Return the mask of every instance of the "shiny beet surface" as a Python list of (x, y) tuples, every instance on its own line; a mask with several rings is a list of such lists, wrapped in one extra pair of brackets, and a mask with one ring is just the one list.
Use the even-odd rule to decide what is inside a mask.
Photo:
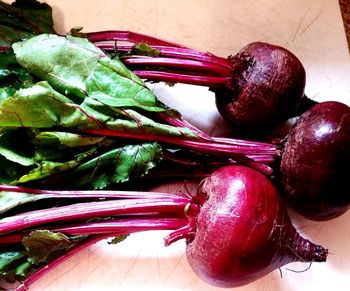
[(213, 285), (223, 287), (236, 287), (251, 283), (272, 271), (292, 261), (326, 261), (327, 251), (322, 247), (314, 244), (300, 236), (292, 225), (287, 213), (274, 186), (268, 178), (259, 172), (243, 166), (227, 166), (216, 171), (207, 178), (199, 189), (199, 194), (209, 198), (201, 207), (198, 217), (196, 232), (193, 240), (188, 240), (186, 253), (189, 264), (197, 275), (205, 281)]
[(316, 220), (326, 220), (339, 216), (348, 210), (350, 206), (350, 189), (349, 185), (350, 171), (350, 108), (345, 104), (333, 101), (328, 101), (316, 105), (302, 115), (292, 129), (289, 134), (281, 161), (281, 173), (284, 192), (291, 204), (299, 213), (308, 218)]
[(230, 57), (233, 68), (233, 77), (231, 87), (227, 88), (213, 89), (216, 96), (216, 104), (219, 111), (223, 118), (239, 129), (257, 132), (272, 128), (291, 117), (295, 112), (304, 94), (305, 80), (305, 71), (303, 65), (296, 56), (287, 50), (278, 46), (260, 42), (255, 42), (246, 46), (236, 55)]

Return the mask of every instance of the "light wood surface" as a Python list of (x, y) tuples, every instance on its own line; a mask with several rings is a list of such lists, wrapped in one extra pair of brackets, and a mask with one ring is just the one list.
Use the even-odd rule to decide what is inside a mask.
[[(330, 100), (338, 100), (350, 105), (350, 60), (338, 2), (333, 0), (293, 0), (287, 1), (267, 0), (138, 0), (92, 1), (50, 0), (53, 9), (57, 32), (64, 33), (74, 26), (83, 26), (85, 31), (109, 30), (114, 29), (135, 31), (152, 35), (222, 56), (234, 54), (247, 43), (259, 40), (284, 46), (297, 55), (303, 63), (307, 72), (306, 95), (319, 101)], [(164, 247), (162, 239), (168, 232), (151, 232), (140, 234), (135, 234), (119, 245), (109, 245), (104, 241), (92, 246), (58, 267), (31, 287), (31, 291), (86, 290), (184, 290), (188, 291), (201, 290), (222, 290), (207, 285), (195, 276), (186, 262), (184, 241), (180, 241), (169, 247)], [(257, 282), (234, 290), (241, 291), (306, 291), (313, 290), (324, 291), (333, 290), (342, 291), (349, 290), (350, 266), (350, 212), (333, 221), (318, 223), (305, 220), (292, 213), (293, 222), (303, 235), (328, 248), (330, 252), (328, 262), (323, 264), (315, 263), (306, 272), (294, 272), (289, 270), (305, 270), (309, 264), (296, 263), (281, 268), (281, 273), (277, 270)], [(207, 89), (190, 86), (177, 86), (170, 88), (156, 84), (155, 91), (165, 103), (180, 110), (189, 121), (210, 133), (226, 130), (223, 122), (218, 115), (214, 106), (213, 97)], [(175, 192), (180, 188), (184, 189), (183, 183), (164, 186), (156, 190)], [(195, 185), (189, 186), (194, 191)]]

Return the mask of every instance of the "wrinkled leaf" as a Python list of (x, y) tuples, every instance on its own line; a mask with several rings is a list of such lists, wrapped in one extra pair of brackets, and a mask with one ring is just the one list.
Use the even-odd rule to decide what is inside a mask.
[(18, 276), (21, 276), (27, 268), (23, 271), (23, 264), (26, 264), (26, 255), (24, 250), (22, 249), (19, 250), (15, 248), (7, 250), (0, 250), (0, 280), (4, 279), (8, 282), (13, 283), (18, 279)]
[(47, 82), (43, 81), (28, 88), (19, 90), (12, 96), (3, 101), (0, 105), (0, 126), (15, 127), (24, 127), (45, 128), (57, 126), (69, 127), (69, 126), (90, 128), (94, 128), (98, 127), (95, 120), (86, 113), (81, 111), (81, 109), (77, 106), (68, 98), (54, 90), (52, 88)]
[(42, 81), (29, 88), (18, 90), (15, 95), (8, 98), (0, 104), (0, 126), (15, 127), (30, 127), (39, 128), (62, 127), (76, 129), (102, 129), (105, 127), (113, 130), (124, 131), (131, 131), (142, 134), (150, 133), (161, 134), (168, 136), (179, 137), (187, 136), (190, 137), (197, 137), (189, 129), (176, 127), (156, 122), (131, 109), (113, 108), (104, 104), (97, 100), (87, 97), (81, 105), (75, 104), (72, 100), (57, 92), (46, 81)]
[(0, 134), (0, 154), (8, 160), (19, 164), (25, 166), (30, 166), (36, 164), (33, 158), (34, 150), (33, 146), (28, 142), (28, 131), (20, 129), (11, 129), (5, 130)]
[(96, 149), (93, 148), (89, 150), (81, 153), (71, 160), (61, 162), (51, 161), (44, 160), (36, 164), (36, 167), (31, 170), (27, 173), (21, 176), (18, 180), (12, 181), (11, 185), (12, 184), (24, 183), (41, 179), (51, 176), (55, 174), (65, 172), (71, 170), (75, 168), (85, 159), (89, 157), (95, 153)]
[(52, 10), (48, 4), (39, 2), (34, 0), (17, 0), (11, 4), (0, 2), (0, 47), (9, 47), (13, 42), (26, 39), (40, 33), (54, 33), (53, 27)]
[(24, 167), (17, 163), (8, 160), (2, 156), (0, 154), (0, 166), (1, 164), (0, 171), (0, 183), (9, 184), (13, 183), (12, 182), (17, 180), (22, 176), (29, 170), (32, 168)]
[(30, 86), (33, 82), (33, 77), (29, 74), (27, 70), (20, 66), (17, 62), (13, 52), (2, 52), (0, 55), (0, 102), (5, 99), (14, 94), (19, 88), (26, 87)]
[(112, 240), (108, 241), (108, 244), (117, 244), (125, 240), (129, 235), (130, 234), (124, 234), (126, 235), (122, 235), (114, 237)]
[(20, 192), (16, 192), (0, 191), (0, 214), (3, 214), (8, 211), (20, 205), (26, 204), (27, 203), (36, 201), (45, 197), (44, 195), (33, 195), (28, 193)]
[(158, 57), (160, 55), (161, 51), (153, 48), (149, 45), (145, 43), (138, 43), (133, 46), (131, 51), (130, 54), (133, 55), (138, 55), (154, 57)]
[(93, 136), (83, 135), (75, 133), (54, 131), (50, 132), (46, 131), (40, 133), (33, 138), (33, 143), (37, 145), (47, 145), (54, 146), (63, 145), (72, 148), (97, 144), (101, 142), (106, 139), (104, 136)]
[(94, 189), (101, 189), (113, 183), (119, 183), (128, 181), (132, 177), (141, 177), (148, 173), (149, 170), (155, 167), (161, 158), (162, 150), (160, 146), (156, 143), (145, 143), (138, 145), (127, 145), (123, 147), (113, 149), (95, 158), (83, 163), (73, 170), (70, 176), (71, 183), (77, 187), (90, 187)]
[(13, 283), (17, 280), (23, 280), (31, 273), (35, 271), (39, 267), (66, 253), (69, 249), (87, 237), (85, 236), (74, 236), (70, 237), (60, 233), (56, 233), (46, 230), (35, 230), (22, 239), (22, 245), (19, 244), (14, 246), (5, 246), (0, 249), (0, 280), (5, 280), (8, 282)]
[(47, 34), (43, 34), (25, 41), (16, 43), (12, 46), (18, 62), (30, 72), (43, 80), (47, 80), (55, 89), (66, 95), (73, 95), (82, 98), (86, 96), (96, 99), (107, 105), (119, 107), (136, 107), (151, 111), (164, 111), (166, 107), (158, 100), (146, 86), (143, 81), (125, 67), (123, 63), (117, 59), (111, 59), (99, 49), (86, 39), (67, 35), (66, 37)]
[[(23, 238), (22, 243), (26, 250), (26, 254), (28, 257), (28, 261), (34, 264), (45, 263), (65, 252), (71, 247), (75, 245), (76, 239), (69, 238), (69, 237), (61, 233), (52, 232), (47, 230), (34, 230), (27, 236)], [(83, 236), (79, 237), (83, 239)]]

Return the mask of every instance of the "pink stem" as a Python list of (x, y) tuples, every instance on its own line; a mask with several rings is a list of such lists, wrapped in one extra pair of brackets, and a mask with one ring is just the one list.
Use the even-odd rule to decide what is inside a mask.
[(146, 66), (154, 66), (170, 68), (175, 69), (179, 69), (188, 70), (192, 72), (197, 71), (201, 73), (201, 75), (221, 76), (226, 77), (231, 75), (232, 71), (225, 68), (217, 65), (213, 63), (195, 60), (189, 60), (173, 58), (165, 57), (136, 56), (129, 56), (131, 57), (126, 57), (122, 59), (123, 63), (130, 67), (139, 65)]
[(173, 198), (124, 200), (103, 201), (95, 202), (77, 203), (72, 205), (56, 207), (49, 209), (37, 210), (0, 219), (0, 235), (36, 226), (57, 222), (84, 220), (88, 220), (97, 217), (113, 217), (121, 215), (141, 214), (152, 213), (183, 213), (184, 209), (190, 201), (189, 198), (174, 196)]
[(5, 184), (0, 184), (0, 191), (17, 192), (27, 193), (30, 194), (45, 195), (45, 197), (60, 198), (115, 198), (121, 198), (125, 199), (132, 198), (166, 198), (173, 197), (173, 195), (168, 193), (162, 192), (155, 192), (133, 191), (127, 191), (105, 190), (101, 190), (97, 191), (91, 190), (48, 190), (28, 188), (21, 186), (17, 186)]
[(163, 40), (147, 35), (133, 32), (129, 31), (113, 30), (107, 30), (109, 31), (104, 31), (90, 32), (86, 34), (88, 39), (92, 42), (111, 41), (111, 40), (116, 41), (123, 41), (135, 43), (135, 44), (140, 43), (145, 43), (151, 45), (163, 45), (173, 47), (177, 47), (186, 48), (179, 44)]
[(142, 70), (133, 70), (133, 74), (134, 73), (141, 78), (151, 81), (167, 82), (172, 83), (180, 83), (194, 85), (204, 86), (212, 88), (221, 88), (226, 86), (231, 81), (231, 77), (215, 77), (211, 76), (195, 75), (176, 73), (166, 72), (162, 71)]
[[(187, 59), (200, 61), (205, 62), (212, 63), (227, 69), (227, 71), (232, 73), (232, 64), (227, 58), (223, 58), (212, 54), (198, 51), (191, 49), (165, 46), (155, 45), (151, 45), (152, 48), (159, 51), (160, 55), (158, 56), (180, 59)], [(130, 53), (132, 50), (134, 45), (126, 44), (127, 45), (122, 45), (114, 43), (95, 43), (95, 45), (102, 49), (106, 51), (112, 51), (116, 50), (119, 52)], [(124, 58), (124, 56), (121, 57)]]
[[(100, 234), (88, 238), (69, 249), (67, 252), (43, 267), (36, 271), (24, 280), (15, 290), (18, 291), (27, 291), (29, 286), (41, 278), (51, 270), (55, 268), (59, 265), (87, 247), (97, 242), (97, 241), (112, 237), (148, 230), (161, 230), (182, 229), (189, 221), (185, 219), (156, 219), (158, 220), (150, 219), (126, 219), (125, 221), (121, 220), (117, 222), (106, 222), (92, 223), (88, 225), (65, 227), (67, 228), (58, 228), (54, 231), (61, 231), (67, 234), (69, 233), (78, 234), (76, 233), (85, 234), (92, 231)], [(99, 231), (95, 230), (99, 228)]]
[(270, 154), (273, 156), (279, 156), (279, 151), (275, 148), (272, 150), (268, 150), (262, 146), (262, 148), (255, 146), (244, 146), (225, 143), (219, 143), (207, 141), (202, 141), (190, 140), (182, 138), (173, 138), (171, 137), (153, 134), (142, 135), (131, 132), (118, 131), (109, 129), (92, 129), (88, 130), (84, 130), (85, 133), (98, 135), (111, 136), (118, 136), (148, 140), (155, 140), (181, 146), (206, 153), (217, 154), (223, 154), (232, 158), (239, 162), (241, 164), (246, 165), (268, 175), (269, 175), (273, 172), (272, 168), (264, 164), (249, 159), (246, 155), (266, 155)]
[(155, 230), (172, 230), (180, 228), (188, 224), (188, 220), (184, 218), (124, 218), (115, 220), (99, 222), (94, 222), (71, 225), (63, 226), (51, 229), (50, 230), (54, 232), (60, 232), (69, 235), (73, 236), (78, 235), (85, 235), (104, 234), (112, 233), (118, 231), (125, 233), (130, 233), (142, 231)]
[(209, 141), (214, 141), (219, 143), (223, 143), (235, 145), (264, 147), (267, 150), (276, 150), (276, 145), (269, 143), (260, 142), (256, 141), (252, 141), (234, 138), (217, 137), (213, 137), (208, 135), (185, 120), (183, 119), (181, 115), (177, 116), (172, 116), (162, 112), (160, 112), (156, 115), (168, 123), (173, 126), (187, 128), (194, 132), (198, 136)]
[(179, 145), (202, 152), (217, 154), (221, 153), (225, 153), (230, 156), (239, 154), (243, 155), (250, 154), (258, 155), (260, 154), (265, 155), (270, 154), (274, 156), (279, 156), (279, 152), (276, 147), (269, 144), (261, 143), (261, 146), (257, 146), (247, 145), (249, 146), (238, 145), (225, 142), (223, 143), (215, 142), (204, 140), (193, 140), (182, 138), (176, 138), (170, 137), (163, 135), (152, 134), (142, 135), (128, 131), (119, 131), (111, 129), (106, 128), (104, 129), (92, 129), (84, 130), (85, 133), (97, 135), (115, 136), (140, 139), (145, 140), (155, 140), (175, 145)]

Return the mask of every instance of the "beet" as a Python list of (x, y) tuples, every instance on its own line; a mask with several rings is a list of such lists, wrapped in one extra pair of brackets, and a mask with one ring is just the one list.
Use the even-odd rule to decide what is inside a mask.
[(221, 115), (232, 124), (239, 129), (244, 130), (261, 131), (265, 129), (271, 129), (294, 115), (301, 100), (304, 95), (305, 79), (305, 71), (302, 64), (297, 57), (287, 50), (281, 47), (261, 42), (254, 42), (244, 47), (237, 55), (230, 57), (233, 68), (233, 78), (229, 88), (222, 88), (214, 90), (216, 97), (216, 105)]
[[(129, 32), (126, 36), (124, 31), (102, 31), (88, 33), (87, 37), (99, 47), (112, 53), (116, 48), (121, 54), (121, 59), (135, 74), (144, 79), (157, 82), (161, 81), (171, 83), (181, 83), (206, 86), (215, 93), (217, 109), (224, 119), (230, 123), (237, 130), (251, 134), (256, 133), (262, 134), (271, 129), (295, 115), (303, 100), (309, 100), (304, 94), (306, 74), (303, 65), (295, 55), (283, 47), (262, 42), (254, 42), (247, 45), (236, 55), (223, 58), (210, 53), (198, 51), (177, 44), (166, 42), (152, 37)], [(148, 44), (148, 50), (139, 50), (139, 43)], [(129, 45), (115, 43), (116, 41), (131, 42)]]
[(299, 213), (308, 218), (316, 220), (325, 220), (337, 217), (348, 210), (350, 206), (350, 194), (348, 182), (350, 171), (350, 108), (346, 105), (342, 103), (334, 101), (330, 101), (320, 103), (314, 106), (300, 117), (289, 133), (282, 156), (280, 168), (281, 172), (282, 182), (285, 194), (291, 204)]
[(193, 240), (188, 240), (186, 253), (189, 264), (198, 276), (212, 285), (223, 287), (235, 287), (248, 284), (274, 270), (293, 261), (325, 261), (328, 252), (323, 248), (314, 244), (300, 236), (292, 225), (285, 208), (275, 187), (267, 177), (252, 169), (240, 166), (227, 166), (216, 171), (206, 179), (199, 189), (199, 194), (209, 199), (201, 206), (197, 221), (197, 227)]
[[(166, 246), (180, 239), (186, 239), (186, 251), (188, 262), (196, 274), (205, 281), (215, 286), (234, 287), (248, 284), (276, 269), (291, 262), (322, 262), (326, 260), (328, 251), (321, 246), (301, 237), (292, 225), (285, 207), (276, 188), (269, 178), (260, 172), (244, 166), (233, 165), (220, 168), (214, 172), (199, 185), (197, 195), (180, 195), (156, 192), (104, 191), (61, 191), (30, 189), (16, 186), (0, 185), (9, 194), (15, 198), (4, 204), (1, 210), (3, 217), (0, 221), (0, 244), (3, 249), (22, 244), (26, 241), (34, 247), (34, 254), (39, 254), (43, 264), (29, 266), (32, 270), (27, 274), (21, 274), (19, 278), (23, 283), (15, 290), (26, 290), (28, 286), (64, 260), (83, 248), (93, 240), (124, 235), (141, 231), (156, 230), (173, 230), (165, 239)], [(56, 234), (66, 236), (66, 245), (62, 244), (61, 254), (52, 260), (48, 255), (53, 249), (44, 238), (42, 245), (36, 241), (36, 235), (52, 237)], [(17, 206), (35, 201), (42, 206), (33, 210)], [(27, 252), (28, 256), (32, 256), (33, 252)], [(49, 199), (53, 204), (47, 204)]]

